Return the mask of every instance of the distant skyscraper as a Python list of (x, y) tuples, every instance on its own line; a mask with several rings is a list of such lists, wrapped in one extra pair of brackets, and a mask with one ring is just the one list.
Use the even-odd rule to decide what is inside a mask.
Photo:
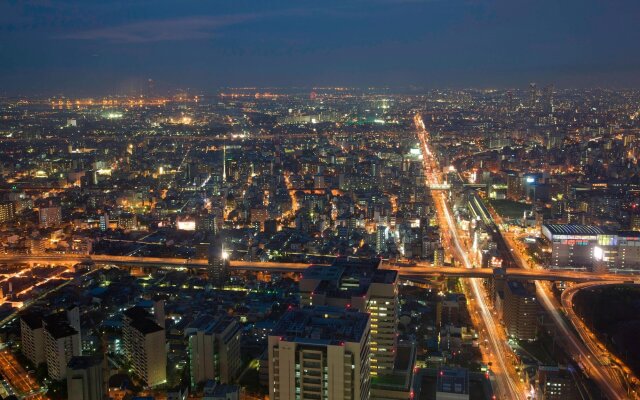
[(538, 99), (538, 95), (536, 83), (530, 83), (529, 88), (529, 109), (534, 111), (537, 107)]
[(268, 338), (269, 380), (269, 396), (270, 400), (311, 399), (343, 400), (369, 400), (370, 389), (369, 340), (369, 315), (365, 313), (345, 310), (335, 307), (312, 307), (305, 309), (289, 311), (284, 314)]
[(543, 90), (543, 112), (548, 115), (552, 115), (554, 112), (554, 85), (546, 85)]

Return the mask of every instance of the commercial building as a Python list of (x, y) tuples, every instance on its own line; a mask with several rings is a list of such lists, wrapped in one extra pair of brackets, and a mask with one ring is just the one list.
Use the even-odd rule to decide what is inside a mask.
[(507, 281), (504, 290), (503, 318), (507, 332), (510, 336), (520, 340), (532, 340), (536, 338), (538, 325), (538, 313), (539, 309), (533, 285), (523, 283), (519, 281)]
[(166, 382), (167, 354), (165, 340), (165, 331), (153, 318), (147, 311), (140, 307), (134, 307), (125, 311), (123, 321), (123, 339), (125, 359), (130, 362), (134, 373), (149, 387), (157, 386)]
[(68, 400), (101, 400), (105, 398), (105, 388), (103, 370), (103, 364), (104, 360), (102, 357), (82, 356), (71, 358), (67, 366), (67, 390)]
[(589, 225), (563, 224), (544, 224), (542, 227), (542, 234), (547, 240), (550, 245), (552, 252), (550, 266), (552, 268), (590, 268), (593, 264), (593, 247), (598, 243), (598, 235), (604, 234), (604, 231), (598, 227)]
[(326, 305), (340, 307), (370, 313), (371, 317), (371, 370), (372, 376), (387, 374), (393, 371), (395, 357), (397, 350), (397, 330), (399, 306), (398, 299), (398, 276), (397, 271), (379, 269), (381, 261), (377, 259), (367, 260), (355, 260), (337, 259), (331, 267), (318, 266), (311, 266), (304, 271), (299, 285), (302, 306), (311, 306)]
[(191, 370), (190, 374), (192, 387), (210, 380), (225, 384), (234, 382), (240, 372), (241, 364), (240, 344), (241, 326), (235, 318), (228, 316), (218, 318), (208, 315), (204, 315), (199, 317), (185, 329), (185, 334), (188, 338), (189, 363)]
[(369, 399), (370, 386), (369, 335), (370, 330), (369, 315), (362, 312), (345, 310), (335, 307), (323, 307), (322, 306), (289, 311), (284, 314), (268, 338), (269, 376), (269, 397), (273, 400), (299, 399), (303, 400), (318, 399), (341, 400)]
[(436, 381), (436, 400), (467, 400), (470, 398), (469, 391), (469, 374), (466, 369), (458, 368), (443, 368), (438, 371)]
[(594, 265), (593, 269), (598, 270), (623, 271), (640, 270), (640, 232), (632, 231), (623, 231), (616, 234), (603, 234), (598, 236), (597, 244), (593, 248)]
[(621, 271), (640, 270), (640, 232), (632, 231), (621, 231), (613, 233), (607, 233), (598, 227), (586, 225), (556, 225), (544, 224), (541, 230), (551, 250), (551, 261), (549, 267), (554, 268), (578, 268), (590, 270), (600, 270)]

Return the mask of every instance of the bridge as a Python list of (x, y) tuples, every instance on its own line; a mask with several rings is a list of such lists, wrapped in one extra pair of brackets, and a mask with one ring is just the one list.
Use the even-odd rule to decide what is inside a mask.
[[(502, 277), (511, 279), (528, 280), (565, 281), (580, 282), (607, 281), (627, 282), (640, 281), (640, 274), (622, 274), (565, 270), (506, 268), (497, 269), (479, 268), (437, 267), (419, 265), (396, 268), (388, 265), (382, 265), (386, 269), (396, 269), (401, 277), (408, 280), (418, 281), (429, 278), (442, 277), (484, 278)], [(51, 264), (63, 264), (90, 263), (149, 268), (162, 268), (204, 270), (208, 265), (208, 259), (121, 256), (111, 255), (14, 255), (2, 254), (0, 258), (0, 263)], [(301, 272), (312, 264), (305, 263), (230, 261), (230, 269), (240, 271), (289, 272)]]

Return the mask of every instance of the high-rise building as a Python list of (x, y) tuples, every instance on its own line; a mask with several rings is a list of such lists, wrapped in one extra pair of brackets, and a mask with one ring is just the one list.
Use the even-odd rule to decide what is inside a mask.
[(7, 201), (9, 202), (0, 202), (0, 223), (8, 222), (13, 220), (15, 217), (15, 206), (14, 202)]
[(299, 399), (304, 400), (318, 399), (337, 400), (369, 400), (370, 386), (369, 353), (369, 314), (332, 307), (311, 307), (286, 312), (273, 330), (268, 339), (269, 375), (269, 397), (273, 400)]
[(43, 322), (44, 328), (44, 337), (45, 357), (47, 365), (47, 371), (50, 378), (54, 380), (62, 380), (66, 378), (67, 370), (67, 365), (72, 357), (81, 355), (81, 343), (80, 332), (72, 327), (64, 314), (54, 314), (44, 318)]
[(21, 316), (20, 320), (21, 332), (21, 349), (26, 358), (30, 360), (35, 366), (45, 362), (44, 329), (41, 315), (34, 313), (29, 313)]
[(61, 207), (57, 206), (51, 206), (47, 207), (41, 207), (39, 210), (39, 222), (41, 226), (46, 228), (51, 227), (55, 227), (59, 226), (62, 220)]
[(211, 281), (217, 284), (221, 284), (225, 283), (228, 277), (229, 257), (224, 247), (222, 239), (217, 235), (212, 241), (209, 248), (208, 269), (208, 276)]
[(192, 387), (210, 380), (225, 384), (232, 383), (237, 378), (241, 368), (240, 337), (241, 326), (235, 318), (228, 316), (218, 318), (208, 315), (204, 315), (199, 317), (185, 329), (185, 334), (188, 338), (189, 363), (191, 370), (191, 383)]
[(103, 400), (105, 397), (105, 389), (103, 371), (103, 364), (104, 360), (102, 357), (86, 356), (79, 356), (70, 358), (67, 367), (67, 390), (68, 400)]
[(520, 340), (532, 340), (536, 338), (538, 326), (538, 314), (539, 310), (534, 287), (530, 284), (525, 284), (519, 281), (507, 281), (504, 290), (503, 318), (507, 332), (510, 336)]
[(377, 259), (367, 260), (353, 260), (337, 259), (331, 267), (311, 266), (305, 270), (299, 286), (302, 306), (317, 306), (326, 305), (352, 309), (371, 314), (371, 369), (372, 377), (392, 372), (397, 348), (397, 330), (399, 306), (398, 299), (398, 271), (379, 269), (381, 261)]
[(467, 400), (470, 398), (469, 389), (469, 374), (466, 369), (458, 368), (441, 368), (438, 372), (436, 379), (436, 391), (435, 400)]
[(131, 363), (134, 372), (147, 386), (152, 387), (162, 384), (166, 382), (167, 355), (164, 330), (147, 311), (140, 307), (133, 307), (124, 312), (123, 325), (123, 330), (122, 328), (125, 359)]

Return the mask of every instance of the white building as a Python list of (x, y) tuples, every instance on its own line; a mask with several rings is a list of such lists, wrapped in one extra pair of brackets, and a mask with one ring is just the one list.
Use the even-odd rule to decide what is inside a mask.
[(299, 399), (304, 400), (318, 399), (337, 400), (364, 400), (370, 398), (369, 315), (361, 312), (349, 311), (334, 307), (311, 307), (306, 309), (288, 311), (281, 319), (272, 332), (268, 339), (269, 379), (269, 397), (273, 400)]

